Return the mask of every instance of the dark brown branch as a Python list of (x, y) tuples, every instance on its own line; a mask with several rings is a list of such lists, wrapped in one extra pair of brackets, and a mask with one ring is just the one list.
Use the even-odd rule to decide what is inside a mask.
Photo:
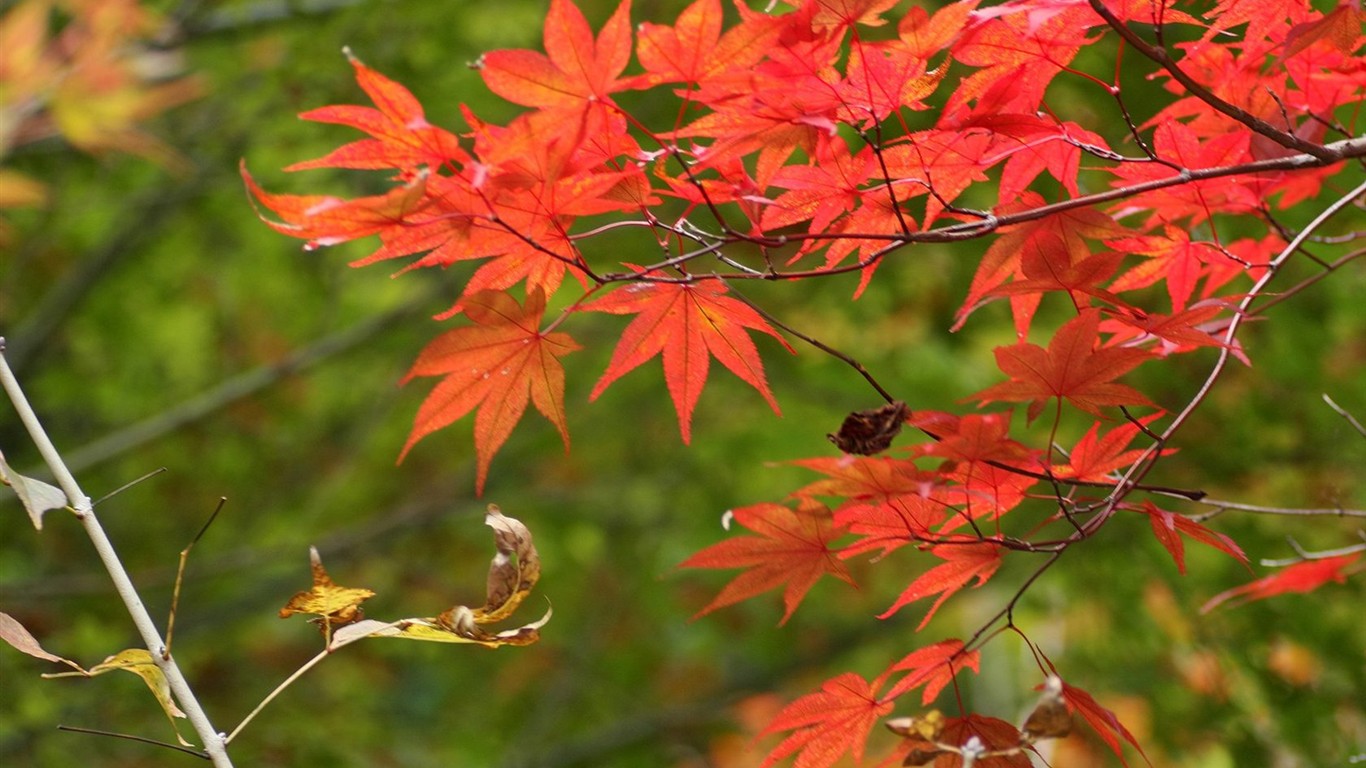
[(1164, 69), (1191, 94), (1212, 108), (1283, 146), (1328, 162), (1340, 160), (1330, 148), (1304, 140), (1290, 132), (1280, 130), (1263, 120), (1220, 98), (1190, 76), (1173, 61), (1165, 48), (1151, 45), (1130, 29), (1099, 0), (1088, 0), (1090, 7), (1127, 42), (1142, 54)]

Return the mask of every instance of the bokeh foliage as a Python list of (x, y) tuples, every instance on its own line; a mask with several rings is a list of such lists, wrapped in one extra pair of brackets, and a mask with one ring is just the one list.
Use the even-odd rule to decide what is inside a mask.
[[(689, 623), (725, 578), (678, 572), (676, 563), (720, 537), (724, 509), (779, 497), (805, 479), (781, 461), (831, 453), (824, 437), (848, 411), (877, 404), (877, 397), (847, 366), (805, 348), (797, 358), (760, 342), (784, 418), (775, 418), (752, 390), (719, 373), (698, 409), (693, 447), (681, 446), (657, 365), (626, 377), (592, 405), (586, 395), (607, 361), (614, 319), (575, 332), (588, 349), (570, 364), (567, 399), (574, 451), (566, 456), (551, 425), (529, 419), (495, 461), (484, 500), (473, 498), (473, 451), (467, 422), (427, 439), (397, 468), (393, 462), (426, 385), (395, 386), (467, 272), (386, 277), (385, 266), (347, 270), (365, 245), (307, 254), (257, 222), (235, 171), (240, 157), (275, 190), (355, 192), (368, 182), (361, 173), (293, 179), (275, 170), (353, 138), (344, 130), (295, 120), (302, 109), (361, 100), (340, 47), (414, 90), (434, 122), (457, 130), (459, 102), (492, 120), (511, 116), (468, 66), (484, 49), (539, 46), (540, 1), (409, 0), (279, 4), (252, 2), (153, 4), (180, 24), (186, 66), (204, 80), (205, 94), (148, 125), (186, 160), (178, 170), (120, 154), (90, 158), (53, 139), (23, 147), (5, 165), (49, 184), (48, 205), (9, 215), (15, 235), (0, 254), (0, 326), (23, 384), (87, 491), (96, 497), (160, 466), (167, 470), (98, 507), (150, 606), (167, 606), (176, 557), (223, 495), (228, 506), (191, 558), (174, 649), (218, 727), (228, 728), (321, 644), (309, 626), (274, 618), (281, 603), (308, 583), (307, 546), (317, 544), (338, 581), (375, 588), (374, 615), (427, 615), (480, 597), (487, 559), (483, 501), (494, 501), (535, 531), (556, 616), (536, 647), (496, 650), (359, 643), (307, 675), (232, 745), (239, 765), (742, 766), (758, 764), (748, 734), (777, 703), (844, 669), (868, 674), (917, 645), (913, 612), (882, 623), (873, 618), (925, 564), (909, 551), (875, 571), (853, 564), (864, 588), (822, 583), (784, 629), (777, 599), (752, 601)], [(1184, 579), (1137, 518), (1075, 549), (1024, 601), (1016, 620), (1071, 674), (1115, 708), (1160, 765), (1338, 765), (1366, 748), (1366, 623), (1360, 620), (1361, 582), (1201, 616), (1196, 610), (1211, 594), (1252, 578), (1225, 558), (1193, 548)], [(1242, 501), (1290, 506), (1366, 506), (1366, 443), (1318, 399), (1324, 391), (1360, 416), (1366, 414), (1364, 273), (1348, 268), (1278, 309), (1245, 336), (1255, 366), (1226, 378), (1155, 479)], [(990, 347), (1011, 340), (1004, 307), (986, 309), (959, 335), (946, 334), (982, 242), (957, 249), (919, 246), (885, 265), (863, 299), (850, 303), (855, 280), (746, 288), (788, 322), (857, 357), (915, 408), (943, 408), (993, 381)], [(0, 765), (160, 766), (178, 758), (140, 744), (55, 732), (56, 722), (171, 738), (160, 710), (135, 679), (40, 681), (41, 662), (0, 652)], [(0, 609), (17, 616), (52, 651), (91, 664), (136, 639), (77, 526), (55, 515), (37, 536), (15, 503), (0, 505)], [(1302, 522), (1228, 514), (1215, 520), (1255, 558), (1288, 556), (1287, 533), (1309, 548), (1349, 544), (1358, 526), (1329, 518)], [(1027, 707), (1039, 677), (1019, 645), (989, 645), (983, 676), (959, 691), (969, 705), (1012, 720)], [(1009, 570), (935, 619), (966, 635), (1009, 598)], [(0, 449), (21, 470), (38, 463), (15, 419), (0, 417)], [(1055, 765), (1108, 764), (1104, 751), (1072, 738)], [(1197, 356), (1180, 379), (1144, 382), (1150, 391), (1187, 395), (1203, 373)], [(637, 2), (633, 19), (669, 20), (682, 2)], [(598, 24), (616, 3), (591, 0), (583, 9)]]

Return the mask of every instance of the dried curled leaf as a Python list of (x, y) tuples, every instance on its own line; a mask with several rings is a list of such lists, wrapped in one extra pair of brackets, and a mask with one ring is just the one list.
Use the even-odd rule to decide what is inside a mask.
[(539, 629), (548, 622), (552, 614), (550, 610), (539, 620), (514, 629), (491, 632), (484, 626), (508, 619), (527, 597), (540, 576), (540, 561), (529, 530), (517, 519), (505, 516), (496, 505), (490, 504), (484, 521), (494, 532), (494, 542), (497, 553), (491, 561), (488, 578), (485, 604), (479, 608), (456, 605), (436, 617), (407, 619), (392, 623), (389, 628), (378, 628), (371, 636), (453, 643), (473, 643), (492, 648), (508, 645), (529, 645), (539, 640)]
[(1062, 696), (1062, 680), (1057, 675), (1050, 675), (1045, 682), (1039, 701), (1021, 728), (1025, 742), (1032, 744), (1041, 739), (1062, 738), (1068, 735), (1072, 728), (1072, 716)]
[[(477, 644), (492, 648), (508, 645), (521, 646), (535, 643), (539, 638), (539, 631), (553, 615), (549, 609), (540, 619), (517, 628), (491, 632), (486, 626), (509, 618), (527, 597), (540, 576), (540, 561), (529, 530), (519, 520), (503, 515), (497, 506), (490, 504), (484, 521), (494, 532), (495, 555), (490, 566), (485, 604), (479, 608), (457, 605), (435, 617), (402, 619), (390, 622), (355, 619), (331, 635), (328, 644), (329, 652), (367, 637), (383, 637), (449, 643)], [(311, 593), (300, 593), (295, 600), (311, 597)], [(318, 571), (319, 566), (315, 570), (315, 591)]]
[(86, 674), (85, 670), (74, 662), (46, 651), (21, 623), (6, 613), (0, 612), (0, 640), (4, 641), (17, 650), (37, 658), (49, 661), (66, 664), (74, 668), (80, 674)]
[(497, 553), (491, 562), (488, 576), (486, 604), (481, 608), (473, 611), (473, 620), (479, 624), (498, 622), (508, 618), (524, 600), (540, 577), (540, 562), (529, 531), (520, 521), (503, 515), (498, 506), (490, 504), (484, 523), (494, 530), (494, 542)]
[(3, 453), (0, 453), (0, 481), (13, 489), (28, 513), (36, 530), (42, 530), (43, 515), (46, 511), (67, 507), (67, 495), (60, 489), (45, 482), (22, 475), (12, 469), (4, 459)]
[(904, 402), (897, 401), (877, 408), (853, 412), (846, 417), (837, 433), (827, 435), (828, 439), (846, 454), (873, 455), (887, 449), (901, 430), (910, 411)]
[(310, 547), (310, 560), (314, 586), (309, 590), (295, 594), (279, 612), (280, 618), (286, 618), (297, 613), (313, 614), (317, 617), (313, 621), (320, 625), (325, 635), (329, 637), (334, 628), (353, 623), (363, 618), (364, 614), (359, 604), (376, 594), (370, 589), (342, 587), (334, 583), (323, 567), (316, 547)]

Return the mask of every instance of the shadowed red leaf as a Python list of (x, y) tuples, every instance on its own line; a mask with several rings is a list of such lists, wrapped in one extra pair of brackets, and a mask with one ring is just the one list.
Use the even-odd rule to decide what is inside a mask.
[(1112, 711), (1103, 707), (1085, 690), (1072, 686), (1064, 682), (1062, 695), (1069, 707), (1079, 714), (1105, 743), (1114, 751), (1123, 765), (1128, 766), (1118, 737), (1122, 737), (1148, 761), (1146, 755), (1134, 735), (1123, 725)]
[(1218, 594), (1205, 603), (1201, 609), (1202, 614), (1235, 598), (1242, 598), (1234, 604), (1239, 605), (1288, 593), (1308, 593), (1330, 582), (1343, 583), (1350, 574), (1361, 570), (1352, 566), (1361, 559), (1362, 553), (1357, 552), (1344, 555), (1295, 563), (1277, 573)]
[(916, 650), (892, 666), (891, 670), (911, 672), (889, 689), (887, 698), (894, 698), (923, 685), (922, 704), (929, 705), (943, 688), (952, 681), (958, 672), (967, 668), (980, 673), (980, 652), (976, 650), (964, 653), (964, 643), (957, 639), (950, 639)]
[(809, 590), (822, 575), (829, 574), (851, 585), (856, 584), (829, 544), (844, 534), (844, 529), (832, 523), (828, 509), (809, 504), (795, 511), (777, 504), (765, 503), (733, 510), (734, 521), (756, 535), (739, 536), (707, 547), (684, 561), (680, 567), (697, 568), (744, 568), (695, 618), (783, 585), (785, 612), (779, 624), (785, 623)]
[(1170, 552), (1181, 574), (1185, 575), (1184, 544), (1181, 535), (1187, 536), (1215, 548), (1228, 554), (1246, 565), (1248, 559), (1239, 546), (1227, 535), (1211, 531), (1188, 517), (1163, 510), (1146, 501), (1138, 511), (1148, 515), (1154, 534), (1160, 543)]
[(1046, 349), (1033, 344), (1025, 343), (996, 348), (996, 359), (1001, 370), (1011, 377), (1009, 381), (992, 386), (974, 396), (981, 404), (1000, 400), (1030, 403), (1027, 413), (1030, 419), (1036, 418), (1050, 399), (1062, 398), (1083, 411), (1100, 416), (1100, 407), (1136, 404), (1151, 405), (1150, 401), (1134, 388), (1112, 381), (1152, 357), (1147, 351), (1128, 348), (1097, 348), (1100, 311), (1094, 308), (1083, 311), (1075, 318), (1059, 328)]
[(865, 742), (874, 725), (892, 710), (891, 697), (875, 695), (889, 673), (883, 674), (870, 683), (856, 673), (844, 673), (825, 682), (820, 691), (803, 696), (788, 704), (764, 730), (762, 736), (793, 730), (763, 761), (760, 768), (766, 768), (795, 753), (794, 768), (828, 768), (849, 752), (857, 763), (862, 760)]
[(994, 544), (984, 542), (975, 544), (943, 544), (930, 549), (931, 553), (947, 561), (921, 574), (898, 598), (892, 606), (878, 617), (885, 619), (910, 603), (935, 594), (940, 594), (918, 626), (917, 631), (925, 627), (937, 610), (948, 597), (968, 584), (973, 578), (977, 579), (977, 586), (984, 584), (995, 572), (1001, 563), (1002, 549)]

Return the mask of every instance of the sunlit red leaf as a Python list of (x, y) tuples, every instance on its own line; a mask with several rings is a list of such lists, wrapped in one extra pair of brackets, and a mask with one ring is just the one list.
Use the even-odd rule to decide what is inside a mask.
[(640, 283), (618, 289), (584, 306), (582, 310), (637, 315), (625, 330), (609, 365), (589, 397), (594, 400), (616, 379), (655, 356), (662, 355), (666, 383), (678, 415), (681, 435), (685, 443), (690, 442), (692, 414), (707, 379), (710, 361), (713, 357), (760, 393), (775, 413), (781, 413), (767, 383), (759, 353), (745, 329), (769, 334), (791, 352), (791, 348), (758, 312), (743, 302), (728, 296), (726, 287), (715, 280), (692, 283)]
[(592, 102), (609, 100), (610, 94), (626, 87), (618, 78), (628, 63), (631, 53), (630, 0), (623, 0), (596, 39), (580, 9), (570, 0), (552, 0), (544, 26), (545, 54), (529, 50), (500, 50), (487, 53), (481, 60), (481, 73), (485, 83), (491, 91), (514, 103), (531, 107), (583, 110)]
[(691, 568), (744, 568), (695, 618), (780, 586), (784, 587), (784, 613), (780, 625), (788, 620), (808, 591), (822, 575), (829, 574), (851, 585), (855, 584), (846, 567), (831, 548), (831, 542), (844, 534), (844, 529), (832, 523), (828, 510), (810, 505), (794, 510), (777, 504), (765, 503), (733, 510), (734, 521), (755, 535), (738, 536), (710, 546), (689, 557), (680, 566)]
[(478, 458), (477, 487), (482, 490), (490, 462), (531, 402), (559, 431), (567, 449), (569, 440), (564, 411), (564, 371), (559, 358), (581, 348), (564, 332), (542, 333), (540, 325), (545, 306), (545, 295), (534, 290), (522, 305), (504, 291), (483, 291), (462, 299), (463, 313), (475, 324), (450, 330), (431, 342), (422, 352), (403, 382), (422, 376), (443, 376), (419, 409), (400, 459), (422, 438), (478, 409), (473, 430)]
[(258, 203), (279, 216), (282, 221), (277, 221), (261, 216), (262, 221), (282, 234), (306, 240), (305, 249), (329, 246), (402, 228), (416, 215), (428, 208), (433, 202), (427, 195), (428, 173), (418, 173), (408, 182), (383, 194), (346, 200), (331, 196), (272, 194), (261, 188), (249, 174), (243, 161), (240, 170), (249, 191)]
[(439, 167), (449, 162), (464, 163), (468, 158), (455, 135), (427, 122), (422, 106), (407, 88), (369, 68), (347, 50), (347, 54), (356, 72), (357, 81), (378, 109), (356, 106), (332, 106), (311, 110), (300, 115), (302, 119), (349, 126), (370, 134), (372, 138), (347, 144), (320, 158), (291, 165), (285, 170), (298, 170), (323, 167), (416, 170), (419, 166)]

